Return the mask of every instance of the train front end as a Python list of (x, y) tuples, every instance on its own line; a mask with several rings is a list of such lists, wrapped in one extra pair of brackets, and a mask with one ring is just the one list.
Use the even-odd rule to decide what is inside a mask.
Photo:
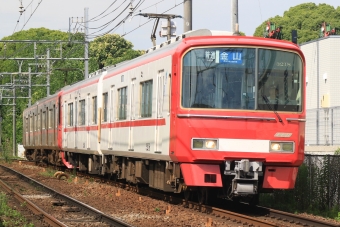
[(220, 189), (218, 194), (231, 198), (257, 195), (262, 192), (278, 189), (293, 189), (299, 168), (304, 158), (305, 123), (305, 79), (304, 58), (302, 53), (296, 45), (288, 42), (269, 39), (246, 37), (222, 36), (212, 37), (193, 37), (185, 39), (177, 52), (175, 67), (177, 73), (173, 79), (173, 93), (172, 98), (170, 155), (173, 160), (180, 163), (184, 189)]

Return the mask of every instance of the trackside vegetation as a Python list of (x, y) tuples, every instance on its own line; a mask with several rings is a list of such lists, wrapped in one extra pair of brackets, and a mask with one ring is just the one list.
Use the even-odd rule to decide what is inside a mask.
[(19, 212), (17, 210), (13, 209), (9, 206), (8, 205), (8, 199), (5, 193), (0, 192), (0, 227), (34, 227), (33, 223), (28, 223), (28, 222), (24, 216)]

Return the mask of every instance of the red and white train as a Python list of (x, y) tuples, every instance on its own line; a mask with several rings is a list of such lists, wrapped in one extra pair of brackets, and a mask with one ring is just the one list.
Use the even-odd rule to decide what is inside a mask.
[(145, 54), (135, 59), (107, 67), (92, 74), (90, 78), (70, 86), (66, 86), (57, 93), (41, 100), (26, 109), (23, 114), (24, 126), (23, 144), (26, 150), (26, 159), (46, 162), (57, 165), (63, 165), (93, 174), (107, 175), (136, 184), (144, 184), (156, 189), (178, 193), (183, 192), (187, 195), (194, 191), (198, 192), (200, 202), (205, 202), (210, 192), (221, 197), (257, 197), (259, 193), (274, 189), (293, 189), (298, 170), (304, 158), (305, 122), (305, 60), (303, 54), (297, 45), (286, 41), (253, 37), (233, 36), (227, 32), (218, 32), (203, 29), (186, 33), (151, 49)]

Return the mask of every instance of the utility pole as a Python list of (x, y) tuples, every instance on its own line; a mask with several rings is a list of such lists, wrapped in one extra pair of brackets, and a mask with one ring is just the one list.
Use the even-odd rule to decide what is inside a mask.
[(239, 35), (239, 31), (238, 14), (238, 0), (231, 0), (231, 7), (232, 11), (231, 16), (231, 25), (232, 31), (234, 35)]
[(50, 57), (50, 50), (48, 47), (47, 52), (47, 64), (46, 68), (47, 72), (47, 98), (50, 94), (50, 59), (49, 61)]
[(87, 79), (89, 75), (88, 66), (88, 50), (89, 46), (88, 37), (88, 8), (85, 8), (84, 13), (84, 19), (85, 25), (84, 29), (85, 41), (84, 47), (85, 45), (84, 56), (84, 79)]
[(192, 30), (192, 0), (184, 0), (184, 12), (183, 16), (184, 20), (183, 31), (184, 33)]
[(31, 68), (30, 66), (28, 70), (30, 71), (28, 71), (29, 79), (28, 83), (29, 87), (29, 100), (28, 107), (32, 106), (31, 105)]

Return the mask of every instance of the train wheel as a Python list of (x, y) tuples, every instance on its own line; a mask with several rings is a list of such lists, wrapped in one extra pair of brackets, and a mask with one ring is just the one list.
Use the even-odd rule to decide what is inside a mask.
[(199, 187), (198, 192), (198, 203), (202, 205), (207, 204), (208, 200), (208, 189), (205, 187)]

